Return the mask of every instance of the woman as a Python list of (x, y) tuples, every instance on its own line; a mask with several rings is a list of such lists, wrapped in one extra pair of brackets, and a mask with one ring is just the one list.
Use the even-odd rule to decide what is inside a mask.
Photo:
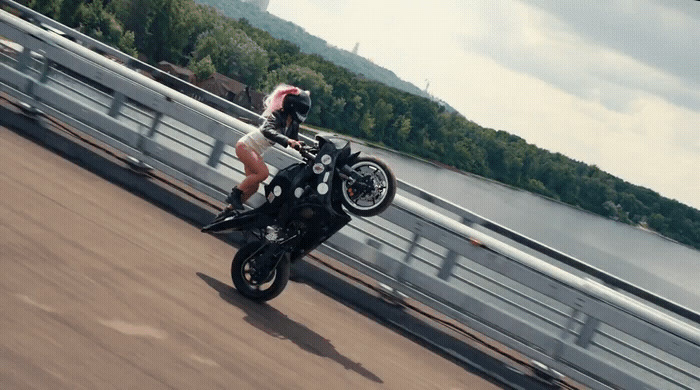
[(264, 101), (265, 110), (263, 114), (265, 121), (258, 129), (247, 134), (237, 142), (235, 149), (237, 158), (244, 164), (245, 178), (238, 186), (234, 187), (226, 200), (229, 204), (215, 219), (219, 219), (233, 214), (236, 209), (243, 210), (243, 204), (258, 190), (260, 183), (264, 181), (270, 173), (262, 157), (265, 151), (275, 143), (299, 149), (301, 143), (298, 139), (299, 124), (305, 121), (311, 106), (310, 93), (299, 88), (280, 83)]

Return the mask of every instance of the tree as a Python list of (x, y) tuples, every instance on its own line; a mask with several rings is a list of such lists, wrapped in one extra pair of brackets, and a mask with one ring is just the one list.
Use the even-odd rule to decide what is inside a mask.
[(62, 0), (58, 14), (57, 19), (60, 23), (64, 24), (70, 27), (76, 27), (78, 24), (78, 10), (81, 5), (84, 2), (80, 0)]
[(395, 121), (394, 125), (396, 137), (396, 142), (394, 144), (398, 146), (403, 146), (405, 145), (412, 130), (411, 118), (402, 115)]
[(546, 196), (550, 196), (552, 195), (551, 191), (548, 190), (543, 183), (536, 179), (532, 178), (530, 178), (525, 188), (530, 191), (536, 193)]
[(196, 77), (199, 81), (208, 79), (212, 74), (216, 72), (216, 68), (213, 64), (210, 56), (207, 56), (202, 59), (196, 62), (193, 58), (190, 62), (189, 69), (194, 73)]
[(59, 13), (61, 5), (61, 0), (29, 0), (28, 7), (50, 18), (55, 18)]
[(466, 137), (455, 143), (454, 150), (456, 154), (455, 165), (460, 169), (477, 174), (483, 175), (487, 172), (487, 168), (485, 165), (485, 153), (484, 149), (480, 147), (471, 139)]
[(126, 30), (133, 31), (134, 35), (134, 44), (137, 50), (149, 56), (147, 42), (149, 38), (147, 33), (147, 29), (150, 24), (150, 18), (152, 4), (151, 0), (144, 1), (128, 0), (112, 0), (108, 5), (109, 9), (122, 24)]
[(361, 136), (359, 129), (361, 120), (365, 109), (365, 105), (362, 96), (355, 94), (348, 100), (346, 105), (345, 105), (343, 117), (344, 117), (343, 129), (354, 136)]
[(360, 122), (359, 127), (362, 136), (370, 139), (374, 139), (374, 132), (376, 124), (375, 118), (369, 112), (365, 112)]
[(648, 219), (648, 223), (649, 227), (657, 231), (664, 231), (668, 229), (668, 225), (665, 218), (660, 214), (658, 213), (652, 213)]
[(135, 46), (135, 36), (133, 31), (126, 31), (120, 38), (118, 42), (117, 47), (122, 51), (134, 57), (137, 57), (138, 52)]
[[(167, 60), (178, 63), (183, 55), (182, 51), (186, 45), (189, 37), (189, 33), (193, 26), (188, 23), (187, 12), (190, 8), (184, 5), (188, 3), (186, 0), (150, 0), (151, 6), (147, 22), (146, 31), (145, 52), (154, 62), (158, 62), (162, 60)], [(140, 1), (135, 1), (135, 3), (140, 3)]]
[(270, 91), (277, 85), (281, 83), (293, 85), (306, 90), (310, 91), (312, 102), (311, 108), (308, 119), (309, 123), (318, 124), (321, 122), (321, 114), (326, 109), (334, 105), (332, 94), (333, 87), (325, 81), (323, 75), (307, 67), (301, 66), (294, 64), (286, 65), (267, 74), (262, 84), (263, 90)]
[(204, 32), (198, 37), (193, 56), (195, 62), (199, 61), (208, 56), (220, 73), (238, 80), (255, 88), (261, 87), (263, 78), (267, 71), (269, 61), (267, 52), (241, 30), (228, 23), (219, 23), (212, 30)]
[(391, 120), (394, 114), (393, 109), (393, 105), (380, 98), (373, 106), (371, 111), (372, 111), (375, 121), (375, 131), (371, 134), (370, 139), (382, 141), (384, 137), (384, 133), (386, 128)]
[(107, 10), (113, 14), (121, 23), (125, 30), (134, 31), (134, 45), (137, 50), (149, 57), (150, 61), (157, 62), (164, 60), (175, 63), (184, 64), (192, 49), (197, 36), (202, 32), (211, 27), (218, 15), (211, 7), (198, 6), (192, 0), (112, 0), (107, 2)]
[(66, 7), (65, 11), (62, 7), (58, 14), (65, 18), (72, 19), (66, 14), (72, 10), (74, 13), (73, 20), (78, 24), (77, 29), (85, 34), (110, 45), (122, 48), (129, 53), (136, 53), (134, 46), (129, 36), (124, 37), (125, 32), (123, 26), (114, 14), (105, 9), (101, 1), (94, 1), (90, 3), (81, 3), (75, 10), (72, 2), (67, 1), (62, 4)]
[(626, 192), (620, 193), (618, 191), (618, 201), (624, 211), (625, 210), (629, 214), (634, 222), (639, 222), (641, 219), (641, 217), (644, 213), (644, 205), (632, 194)]

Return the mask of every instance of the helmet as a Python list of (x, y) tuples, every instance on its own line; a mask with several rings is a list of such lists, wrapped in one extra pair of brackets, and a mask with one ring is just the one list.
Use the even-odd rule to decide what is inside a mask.
[(300, 123), (305, 121), (309, 112), (311, 104), (310, 93), (302, 90), (299, 94), (286, 94), (283, 101), (283, 108), (284, 112), (290, 114), (294, 120)]

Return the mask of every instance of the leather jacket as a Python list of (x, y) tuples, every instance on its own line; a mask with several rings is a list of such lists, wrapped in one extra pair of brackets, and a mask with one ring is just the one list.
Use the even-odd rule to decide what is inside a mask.
[(266, 138), (272, 142), (279, 144), (286, 147), (289, 139), (299, 140), (298, 139), (299, 124), (294, 120), (290, 125), (286, 127), (286, 116), (281, 110), (277, 110), (270, 115), (260, 127), (260, 130)]

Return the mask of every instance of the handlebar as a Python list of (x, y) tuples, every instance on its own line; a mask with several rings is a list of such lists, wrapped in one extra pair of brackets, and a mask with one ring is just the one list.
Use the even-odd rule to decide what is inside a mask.
[(293, 148), (296, 150), (301, 154), (304, 159), (311, 160), (315, 159), (316, 155), (318, 151), (316, 147), (314, 146), (310, 146), (306, 145), (303, 141), (299, 141), (301, 142), (296, 146)]

